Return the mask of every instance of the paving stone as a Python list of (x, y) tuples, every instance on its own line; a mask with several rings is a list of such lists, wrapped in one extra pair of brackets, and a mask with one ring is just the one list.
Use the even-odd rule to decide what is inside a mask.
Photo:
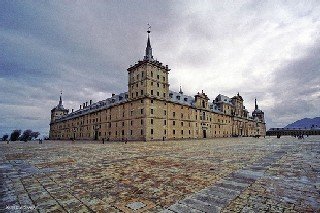
[(203, 212), (196, 209), (194, 209), (186, 205), (180, 204), (176, 203), (178, 204), (175, 204), (169, 207), (168, 210), (170, 210), (177, 213), (198, 213)]
[(0, 210), (8, 205), (27, 206), (36, 205), (38, 211), (43, 213), (47, 209), (58, 212), (70, 211), (75, 212), (117, 212), (130, 209), (124, 205), (135, 202), (149, 203), (145, 206), (134, 211), (159, 212), (167, 208), (168, 213), (173, 208), (180, 212), (205, 211), (209, 208), (219, 207), (222, 212), (239, 212), (243, 210), (284, 212), (315, 212), (319, 211), (320, 167), (320, 137), (309, 137), (302, 141), (289, 137), (284, 137), (280, 139), (272, 138), (259, 139), (249, 138), (236, 138), (205, 140), (154, 142), (148, 143), (142, 142), (101, 144), (93, 141), (80, 141), (73, 144), (69, 141), (47, 141), (42, 145), (32, 142), (25, 143), (13, 142), (7, 145), (0, 142)]
[(203, 212), (209, 212), (211, 213), (220, 212), (220, 208), (218, 207), (202, 201), (190, 198), (188, 198), (178, 202), (181, 204), (183, 204), (188, 206), (193, 209), (197, 209)]

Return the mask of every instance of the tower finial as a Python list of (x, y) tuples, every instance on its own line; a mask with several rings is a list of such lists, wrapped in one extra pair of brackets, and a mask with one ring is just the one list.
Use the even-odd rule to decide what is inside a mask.
[(60, 90), (60, 96), (59, 105), (62, 105), (62, 90)]
[(180, 86), (179, 93), (182, 94), (183, 94), (183, 92), (181, 86), (180, 84)]
[(257, 106), (256, 97), (255, 99), (255, 109), (258, 109), (258, 104)]
[(144, 57), (144, 60), (153, 60), (152, 51), (150, 40), (150, 39), (149, 35), (151, 31), (151, 27), (149, 23), (148, 24), (148, 31), (147, 29), (148, 37), (146, 51), (146, 53)]
[(148, 24), (148, 29), (147, 33), (149, 34), (151, 31), (151, 27), (149, 23)]

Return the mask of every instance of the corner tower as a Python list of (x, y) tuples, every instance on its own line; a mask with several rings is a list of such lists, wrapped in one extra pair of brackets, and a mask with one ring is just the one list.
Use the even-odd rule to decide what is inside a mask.
[(68, 109), (64, 109), (62, 102), (62, 93), (61, 91), (60, 98), (58, 105), (51, 110), (51, 123), (55, 121), (57, 119), (63, 116), (68, 114), (69, 110)]
[(170, 70), (167, 65), (165, 66), (160, 62), (154, 59), (152, 53), (152, 49), (150, 39), (150, 26), (147, 32), (148, 33), (147, 44), (143, 61), (139, 61), (135, 65), (131, 66), (127, 69), (128, 73), (128, 100), (133, 100), (140, 99), (146, 97), (157, 99), (167, 100), (169, 91), (168, 75)]
[(252, 113), (252, 117), (254, 118), (258, 118), (259, 120), (260, 121), (264, 123), (265, 122), (264, 117), (264, 112), (261, 110), (259, 108), (257, 104), (256, 98), (255, 100), (255, 109)]

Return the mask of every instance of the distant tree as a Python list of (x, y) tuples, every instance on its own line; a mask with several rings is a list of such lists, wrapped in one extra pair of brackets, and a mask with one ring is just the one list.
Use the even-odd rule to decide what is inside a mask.
[(9, 135), (8, 134), (4, 134), (2, 138), (3, 141), (6, 141), (8, 139)]
[(31, 139), (33, 138), (37, 139), (35, 138), (39, 138), (37, 137), (41, 134), (38, 132), (31, 132)]
[(10, 140), (13, 141), (14, 141), (18, 140), (21, 133), (21, 130), (13, 130), (13, 131), (10, 136)]
[(29, 130), (25, 130), (21, 136), (20, 139), (22, 141), (26, 141), (31, 140), (31, 138), (32, 130), (28, 129)]

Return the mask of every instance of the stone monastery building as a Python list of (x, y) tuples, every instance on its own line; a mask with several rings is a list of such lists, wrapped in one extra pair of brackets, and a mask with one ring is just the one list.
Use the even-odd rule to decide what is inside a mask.
[(169, 89), (170, 84), (168, 80), (169, 70), (168, 65), (164, 65), (153, 58), (151, 45), (148, 30), (148, 36), (146, 52), (143, 60), (128, 68), (128, 92), (121, 93), (93, 104), (91, 100), (80, 105), (80, 109), (69, 113), (69, 110), (63, 107), (61, 95), (58, 105), (51, 110), (51, 114), (50, 131), (49, 135), (50, 139), (76, 139), (101, 140), (103, 139), (112, 141), (123, 140), (142, 140), (146, 141), (153, 140), (192, 139), (203, 138), (249, 136), (265, 136), (266, 130), (264, 116), (264, 112), (260, 110), (255, 101), (255, 108), (251, 117), (243, 104), (243, 98), (238, 94), (231, 98), (220, 94), (216, 98), (211, 101), (203, 91), (198, 93), (194, 96), (185, 95), (180, 88), (180, 92), (174, 92)]

